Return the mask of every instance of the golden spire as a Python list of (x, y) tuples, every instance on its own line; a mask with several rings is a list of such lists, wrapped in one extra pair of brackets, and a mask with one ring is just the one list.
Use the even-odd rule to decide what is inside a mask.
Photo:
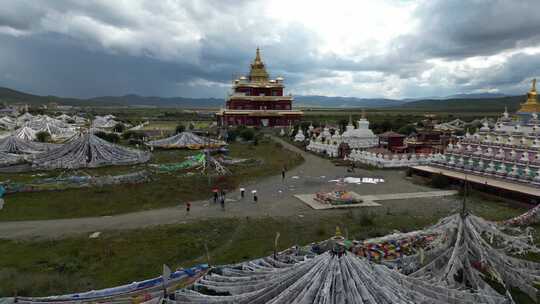
[(527, 98), (526, 102), (522, 104), (520, 109), (517, 112), (536, 113), (540, 112), (540, 105), (538, 102), (536, 88), (536, 79), (532, 79), (532, 85), (531, 89), (527, 94)]
[(342, 234), (340, 229), (339, 226), (336, 226), (335, 237), (342, 237)]
[(259, 47), (257, 47), (256, 52), (256, 57), (254, 61), (256, 62), (254, 63), (262, 63), (262, 61), (260, 55), (260, 51)]
[(258, 47), (256, 50), (256, 56), (252, 64), (251, 65), (251, 69), (249, 75), (249, 80), (251, 81), (264, 82), (268, 81), (269, 76), (267, 72), (266, 71), (265, 66), (261, 58), (260, 54), (260, 50)]

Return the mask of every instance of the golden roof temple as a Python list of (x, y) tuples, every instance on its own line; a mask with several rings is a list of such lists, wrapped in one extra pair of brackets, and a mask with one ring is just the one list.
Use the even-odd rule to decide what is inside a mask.
[(527, 99), (525, 103), (521, 104), (521, 108), (518, 111), (518, 113), (540, 113), (540, 105), (537, 98), (536, 85), (536, 79), (532, 79), (532, 86), (531, 90), (527, 93)]
[(222, 109), (216, 114), (218, 125), (226, 127), (239, 125), (261, 127), (283, 127), (290, 126), (299, 122), (303, 115), (302, 111), (292, 110), (292, 104), (294, 99), (291, 94), (284, 94), (284, 80), (281, 76), (271, 80), (261, 56), (260, 48), (257, 48), (255, 59), (251, 62), (250, 67), (249, 74), (233, 80), (232, 89), (227, 96), (225, 104), (225, 109)]

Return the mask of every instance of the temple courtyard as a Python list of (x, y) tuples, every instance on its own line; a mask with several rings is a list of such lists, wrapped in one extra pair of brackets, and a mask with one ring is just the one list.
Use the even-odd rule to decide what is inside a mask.
[[(365, 208), (365, 211), (373, 214), (390, 213), (403, 213), (431, 215), (440, 212), (450, 212), (460, 206), (460, 198), (447, 191), (440, 195), (433, 188), (417, 183), (406, 177), (404, 170), (376, 170), (356, 169), (354, 173), (347, 171), (347, 167), (337, 166), (327, 159), (303, 151), (277, 137), (272, 137), (291, 153), (300, 154), (304, 160), (302, 164), (286, 171), (286, 177), (283, 181), (280, 174), (244, 182), (232, 192), (228, 193), (224, 211), (219, 204), (213, 202), (208, 192), (208, 199), (193, 201), (189, 215), (185, 210), (185, 201), (179, 201), (175, 206), (113, 215), (76, 218), (62, 218), (45, 220), (0, 221), (0, 238), (7, 239), (34, 238), (60, 238), (73, 235), (88, 234), (99, 231), (142, 228), (167, 224), (189, 223), (209, 219), (229, 218), (298, 217), (314, 218), (343, 215), (346, 210), (317, 210), (310, 207), (297, 198), (296, 195), (311, 194), (321, 191), (331, 191), (337, 187), (337, 180), (349, 177), (380, 179), (384, 182), (374, 183), (342, 183), (340, 187), (362, 196), (382, 196), (373, 207)], [(253, 202), (252, 193), (257, 190), (258, 202)], [(239, 187), (245, 188), (245, 197), (241, 198)]]

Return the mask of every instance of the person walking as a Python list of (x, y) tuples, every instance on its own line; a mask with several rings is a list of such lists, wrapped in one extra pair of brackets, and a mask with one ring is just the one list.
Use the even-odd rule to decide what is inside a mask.
[(285, 165), (282, 169), (282, 181), (286, 180), (285, 179), (286, 172), (286, 168)]
[(190, 202), (186, 202), (186, 214), (189, 215), (191, 207), (191, 203)]
[(253, 199), (254, 203), (257, 203), (258, 201), (257, 191), (255, 190), (252, 191), (253, 195)]
[(218, 198), (219, 194), (218, 195), (219, 189), (213, 189), (213, 199), (214, 203), (217, 203), (218, 202)]
[(240, 193), (241, 199), (244, 199), (245, 195), (245, 188), (240, 188)]
[(224, 211), (225, 209), (225, 197), (223, 194), (220, 198), (220, 202), (222, 210)]

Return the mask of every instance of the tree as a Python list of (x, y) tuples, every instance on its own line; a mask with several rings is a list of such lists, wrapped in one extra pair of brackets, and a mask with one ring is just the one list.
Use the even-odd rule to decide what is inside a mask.
[(346, 130), (346, 126), (347, 126), (349, 121), (345, 119), (340, 119), (338, 122), (338, 124), (339, 128), (342, 132)]
[(416, 132), (416, 128), (412, 125), (408, 124), (410, 125), (406, 125), (398, 129), (398, 133), (406, 135), (410, 135), (411, 133)]
[(113, 131), (118, 133), (122, 133), (125, 129), (125, 125), (121, 123), (117, 123), (113, 128)]
[(185, 131), (185, 126), (182, 124), (178, 124), (175, 129), (175, 134), (177, 134), (181, 133)]
[(194, 130), (195, 129), (195, 125), (191, 122), (190, 122), (188, 127), (190, 131), (191, 130)]
[(238, 131), (236, 130), (229, 130), (228, 132), (227, 130), (227, 135), (226, 139), (229, 143), (230, 142), (236, 141), (236, 140), (238, 136)]
[(391, 130), (393, 125), (392, 126), (392, 121), (388, 120), (384, 120), (381, 124), (380, 127), (382, 128), (383, 132), (385, 132)]
[(310, 122), (304, 121), (302, 122), (301, 123), (301, 128), (305, 133), (306, 129), (307, 131), (310, 125)]
[(37, 133), (36, 134), (36, 139), (40, 142), (46, 142), (50, 141), (51, 137), (51, 135), (46, 131), (41, 131)]

